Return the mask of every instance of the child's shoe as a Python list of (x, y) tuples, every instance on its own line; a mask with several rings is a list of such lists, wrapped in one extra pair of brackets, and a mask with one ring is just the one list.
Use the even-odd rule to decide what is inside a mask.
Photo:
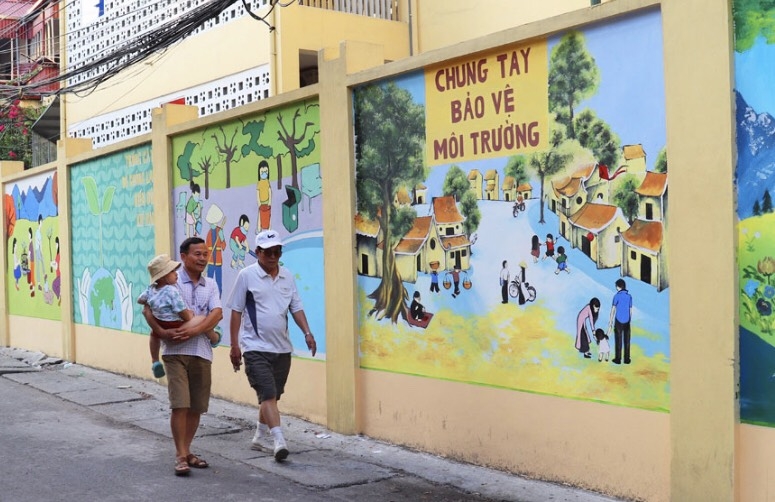
[(152, 372), (155, 378), (160, 378), (164, 377), (166, 373), (165, 372), (163, 365), (160, 361), (155, 361), (152, 365)]

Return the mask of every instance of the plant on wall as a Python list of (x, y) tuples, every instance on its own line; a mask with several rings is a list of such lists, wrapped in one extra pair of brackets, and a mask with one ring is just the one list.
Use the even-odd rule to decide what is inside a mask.
[(87, 201), (90, 212), (94, 215), (99, 217), (99, 238), (100, 260), (100, 266), (102, 267), (104, 263), (102, 249), (102, 215), (108, 212), (111, 207), (115, 190), (115, 186), (108, 186), (103, 194), (101, 202), (98, 195), (98, 191), (95, 179), (90, 176), (86, 176), (82, 181), (85, 189)]
[(30, 129), (36, 118), (37, 112), (33, 109), (21, 107), (19, 99), (0, 106), (0, 160), (23, 161), (25, 169), (30, 168), (32, 159)]

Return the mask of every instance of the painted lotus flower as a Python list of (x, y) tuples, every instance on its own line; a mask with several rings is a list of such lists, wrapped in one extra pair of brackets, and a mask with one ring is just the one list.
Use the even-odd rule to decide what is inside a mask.
[(769, 283), (769, 277), (775, 273), (775, 259), (769, 256), (764, 258), (757, 263), (757, 268), (758, 272), (767, 277)]

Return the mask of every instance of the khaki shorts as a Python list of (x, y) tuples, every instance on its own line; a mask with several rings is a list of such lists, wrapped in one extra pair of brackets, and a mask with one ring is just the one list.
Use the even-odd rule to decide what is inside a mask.
[(163, 359), (168, 381), (168, 392), (171, 409), (187, 408), (196, 413), (202, 414), (208, 411), (211, 383), (211, 362), (198, 356), (180, 355), (163, 355)]

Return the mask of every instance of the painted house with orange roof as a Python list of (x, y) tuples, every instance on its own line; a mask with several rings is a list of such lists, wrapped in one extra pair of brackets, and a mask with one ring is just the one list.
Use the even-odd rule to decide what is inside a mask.
[(418, 273), (431, 273), (431, 263), (435, 262), (442, 264), (445, 258), (445, 253), (432, 215), (416, 217), (413, 226), (394, 248), (396, 266), (401, 278), (405, 281), (413, 283), (417, 281)]
[(627, 173), (635, 175), (642, 179), (645, 175), (647, 167), (646, 164), (646, 153), (641, 144), (637, 144), (633, 145), (627, 145), (623, 146), (623, 152), (624, 166), (626, 166)]
[(382, 233), (378, 221), (365, 218), (361, 214), (356, 214), (354, 220), (356, 239), (357, 273), (360, 275), (376, 277), (381, 276), (381, 272), (382, 264), (377, 252), (378, 244), (382, 239)]
[(524, 200), (528, 200), (528, 199), (532, 198), (533, 193), (533, 189), (531, 183), (524, 183), (520, 185), (516, 188), (517, 194), (521, 194)]
[(666, 221), (665, 215), (667, 214), (667, 173), (647, 172), (641, 184), (635, 191), (639, 197), (638, 215), (640, 219), (651, 221)]
[(586, 203), (578, 211), (568, 218), (569, 228), (567, 239), (573, 247), (578, 248), (596, 264), (599, 269), (616, 267), (621, 265), (622, 257), (622, 243), (621, 234), (630, 227), (620, 207), (604, 204)]
[(478, 201), (483, 198), (483, 178), (479, 170), (473, 169), (469, 172), (468, 179), (470, 188), (474, 193)]
[(484, 184), (484, 191), (483, 198), (486, 200), (500, 200), (499, 174), (497, 170), (491, 169), (485, 173), (483, 180)]
[(609, 200), (609, 182), (601, 178), (597, 164), (585, 164), (576, 169), (571, 175), (553, 179), (551, 183), (551, 189), (549, 193), (549, 209), (557, 215), (560, 221), (559, 234), (569, 240), (568, 233), (568, 217), (577, 212), (587, 203), (607, 204)]
[(407, 207), (412, 204), (412, 200), (406, 187), (402, 185), (396, 192), (393, 203), (395, 207), (399, 208), (402, 207)]
[(505, 176), (501, 187), (503, 194), (503, 201), (510, 201), (516, 200), (517, 192), (517, 186), (515, 178), (512, 176)]
[(442, 262), (444, 269), (451, 269), (456, 267), (466, 271), (470, 266), (470, 253), (471, 243), (463, 228), (463, 223), (465, 219), (459, 211), (453, 196), (444, 196), (432, 198), (432, 209), (438, 234), (446, 257)]
[(631, 277), (655, 286), (659, 292), (669, 286), (665, 244), (665, 227), (661, 221), (649, 221), (636, 219), (628, 230), (622, 234), (623, 243), (622, 252), (622, 275)]
[(427, 193), (428, 189), (423, 183), (419, 183), (415, 186), (414, 193), (414, 204), (427, 204)]

